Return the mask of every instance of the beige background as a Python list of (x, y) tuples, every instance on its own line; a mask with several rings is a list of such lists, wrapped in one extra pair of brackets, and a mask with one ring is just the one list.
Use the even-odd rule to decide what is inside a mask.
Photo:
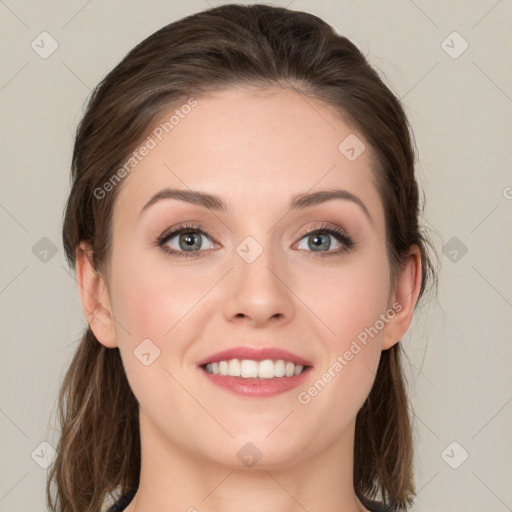
[[(420, 181), (427, 195), (426, 222), (438, 231), (434, 238), (442, 262), (439, 295), (417, 320), (403, 342), (411, 363), (408, 371), (416, 419), (418, 499), (413, 511), (512, 511), (512, 339), (512, 236), (510, 226), (512, 207), (512, 177), (510, 155), (512, 129), (512, 3), (508, 1), (336, 1), (288, 0), (274, 4), (318, 14), (357, 44), (385, 77), (389, 86), (403, 101), (415, 131), (420, 161)], [(26, 1), (0, 0), (2, 55), (0, 82), (0, 111), (2, 148), (0, 202), (1, 245), (0, 292), (2, 354), (0, 409), (1, 453), (0, 512), (36, 512), (46, 510), (44, 495), (46, 468), (58, 435), (54, 420), (57, 389), (85, 324), (74, 281), (65, 263), (61, 241), (62, 212), (69, 188), (68, 176), (74, 130), (91, 89), (137, 43), (166, 23), (222, 2), (200, 0), (181, 2), (175, 0), (127, 1)], [(37, 37), (46, 30), (59, 46), (45, 59), (30, 47), (45, 37), (45, 51), (51, 49), (49, 36)]]

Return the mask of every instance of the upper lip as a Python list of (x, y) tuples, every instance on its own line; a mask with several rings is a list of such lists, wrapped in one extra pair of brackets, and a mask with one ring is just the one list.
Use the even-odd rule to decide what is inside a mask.
[(312, 366), (311, 362), (293, 353), (286, 350), (274, 347), (261, 347), (239, 346), (215, 353), (201, 360), (197, 364), (200, 366), (214, 362), (225, 361), (233, 359), (246, 359), (260, 361), (268, 359), (277, 360), (281, 359), (298, 365), (307, 366)]

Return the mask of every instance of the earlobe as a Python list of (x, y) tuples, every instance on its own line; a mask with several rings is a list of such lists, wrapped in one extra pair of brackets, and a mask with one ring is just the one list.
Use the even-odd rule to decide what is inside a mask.
[(103, 276), (94, 269), (92, 262), (92, 250), (88, 244), (82, 241), (76, 250), (76, 280), (84, 314), (97, 340), (105, 346), (109, 348), (117, 347), (114, 322), (108, 290)]
[(412, 320), (414, 309), (419, 296), (419, 292), (421, 287), (421, 254), (418, 246), (414, 245), (411, 248), (408, 256), (402, 267), (392, 294), (390, 304), (395, 312), (394, 316), (389, 320), (384, 329), (381, 347), (384, 350), (388, 349), (401, 340), (407, 331)]

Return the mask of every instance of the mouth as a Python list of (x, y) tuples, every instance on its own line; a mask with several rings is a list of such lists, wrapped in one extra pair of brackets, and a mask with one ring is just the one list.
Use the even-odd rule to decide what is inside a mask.
[(275, 348), (238, 347), (220, 352), (200, 361), (198, 367), (211, 383), (230, 392), (240, 396), (262, 398), (274, 396), (290, 390), (300, 385), (306, 378), (313, 367), (310, 362), (290, 352)]

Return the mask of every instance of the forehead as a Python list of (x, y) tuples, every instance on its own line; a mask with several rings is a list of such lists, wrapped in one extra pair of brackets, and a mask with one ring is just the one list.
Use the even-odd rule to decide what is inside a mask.
[(155, 124), (147, 139), (140, 145), (150, 147), (136, 163), (122, 183), (115, 210), (140, 210), (153, 194), (166, 187), (200, 190), (223, 197), (230, 210), (250, 205), (288, 204), (291, 195), (307, 192), (313, 189), (343, 188), (361, 197), (373, 215), (379, 216), (380, 203), (371, 166), (372, 155), (363, 135), (343, 121), (339, 113), (312, 98), (293, 91), (276, 87), (266, 89), (245, 87), (241, 89), (227, 89), (176, 104)]

